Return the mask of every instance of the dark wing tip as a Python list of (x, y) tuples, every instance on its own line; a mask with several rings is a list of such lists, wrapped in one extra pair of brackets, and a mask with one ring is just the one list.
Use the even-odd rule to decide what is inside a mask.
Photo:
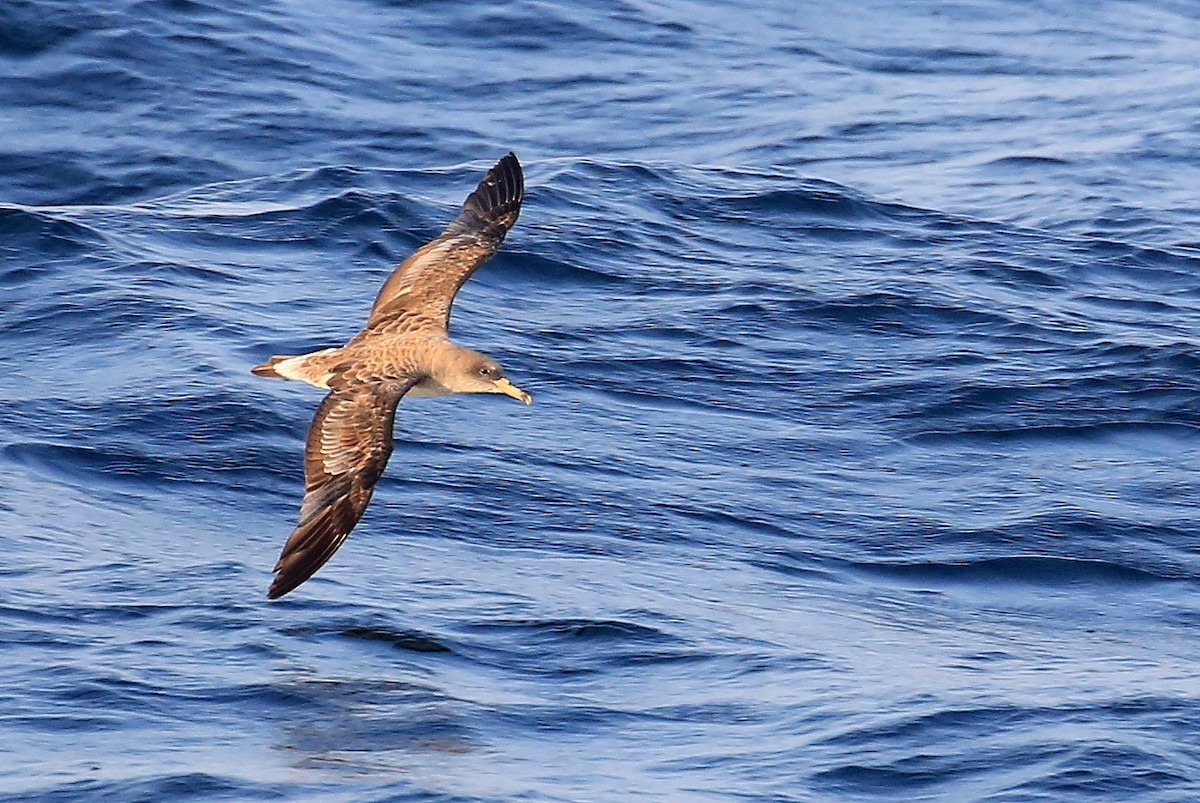
[(516, 221), (524, 193), (524, 181), (522, 168), (515, 154), (510, 151), (494, 165), (464, 203), (463, 212), (450, 228), (462, 231), (472, 231), (484, 234), (503, 237)]
[[(286, 546), (283, 554), (274, 569), (276, 574), (267, 592), (268, 599), (276, 599), (287, 594), (312, 577), (329, 559), (345, 537), (327, 534), (325, 543), (310, 544), (306, 547), (289, 550)], [(292, 546), (290, 538), (288, 547)]]
[(277, 599), (289, 593), (311, 577), (325, 561), (318, 561), (315, 555), (298, 552), (290, 552), (286, 549), (274, 568), (276, 574), (268, 589), (267, 595), (268, 599)]
[(294, 581), (282, 574), (278, 574), (273, 580), (267, 591), (267, 598), (271, 600), (277, 599), (285, 595), (296, 588), (304, 580)]
[(275, 600), (291, 592), (310, 577), (311, 573), (303, 576), (295, 575), (287, 575), (281, 574), (275, 578), (268, 589), (267, 596), (268, 600)]
[(351, 480), (351, 488), (345, 489), (299, 525), (288, 539), (274, 568), (276, 575), (268, 590), (268, 599), (276, 599), (292, 591), (311, 577), (332, 557), (358, 522), (371, 496), (371, 489), (359, 486)]
[(491, 168), (477, 187), (476, 194), (486, 191), (487, 204), (481, 211), (487, 211), (492, 208), (514, 203), (519, 203), (522, 199), (524, 191), (523, 171), (515, 153), (510, 151)]

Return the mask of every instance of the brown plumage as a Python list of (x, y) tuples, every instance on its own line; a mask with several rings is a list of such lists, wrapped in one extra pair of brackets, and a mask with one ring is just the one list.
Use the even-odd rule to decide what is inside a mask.
[(449, 315), (456, 292), (478, 267), (495, 253), (519, 215), (524, 188), (522, 171), (514, 153), (501, 158), (466, 200), (459, 215), (439, 237), (421, 247), (392, 273), (379, 292), (364, 329), (343, 346), (296, 356), (276, 356), (251, 370), (256, 375), (300, 380), (331, 390), (319, 406), (309, 431), (305, 452), (306, 489), (297, 526), (283, 547), (268, 594), (272, 599), (285, 595), (313, 575), (337, 550), (363, 514), (392, 450), (392, 432), (397, 405), (404, 395), (431, 396), (473, 392), (502, 393), (530, 404), (531, 396), (510, 383), (497, 362), (448, 340)]

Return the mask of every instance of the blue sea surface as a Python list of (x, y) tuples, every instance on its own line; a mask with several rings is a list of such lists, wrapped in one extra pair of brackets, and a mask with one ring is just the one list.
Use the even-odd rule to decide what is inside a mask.
[[(712, 0), (415, 1), (6, 0), (0, 21), (0, 800), (93, 801), (881, 801), (1200, 801), (1200, 5), (1179, 0), (723, 3)], [(499, 360), (536, 402), (476, 396), (401, 402), (393, 457), (362, 522), (326, 568), (282, 601), (265, 600), (271, 568), (299, 510), (304, 438), (321, 391), (248, 373), (262, 359), (340, 344), (360, 328), (379, 285), (398, 261), (442, 229), (487, 168), (511, 148), (526, 166), (523, 215), (501, 250), (460, 292), (452, 335)]]

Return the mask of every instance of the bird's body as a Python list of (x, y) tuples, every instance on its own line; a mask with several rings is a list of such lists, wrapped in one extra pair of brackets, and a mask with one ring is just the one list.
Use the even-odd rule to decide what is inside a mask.
[(438, 396), (459, 393), (502, 393), (529, 404), (530, 396), (510, 383), (497, 362), (451, 341), (447, 329), (454, 295), (475, 269), (494, 254), (518, 216), (523, 195), (523, 177), (517, 158), (511, 152), (497, 163), (467, 199), (460, 214), (440, 236), (420, 248), (394, 271), (378, 293), (365, 328), (344, 345), (297, 356), (276, 356), (251, 370), (257, 375), (299, 380), (331, 391), (318, 408), (308, 434), (305, 455), (306, 490), (297, 527), (285, 543), (268, 596), (278, 598), (305, 581), (331, 557), (361, 517), (392, 450), (392, 430), (397, 404), (403, 396)]

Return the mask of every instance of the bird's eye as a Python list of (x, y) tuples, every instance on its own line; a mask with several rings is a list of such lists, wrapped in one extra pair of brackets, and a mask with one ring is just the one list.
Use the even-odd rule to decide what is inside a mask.
[(479, 369), (479, 374), (484, 377), (489, 376), (493, 373), (492, 369), (488, 366), (484, 366)]

